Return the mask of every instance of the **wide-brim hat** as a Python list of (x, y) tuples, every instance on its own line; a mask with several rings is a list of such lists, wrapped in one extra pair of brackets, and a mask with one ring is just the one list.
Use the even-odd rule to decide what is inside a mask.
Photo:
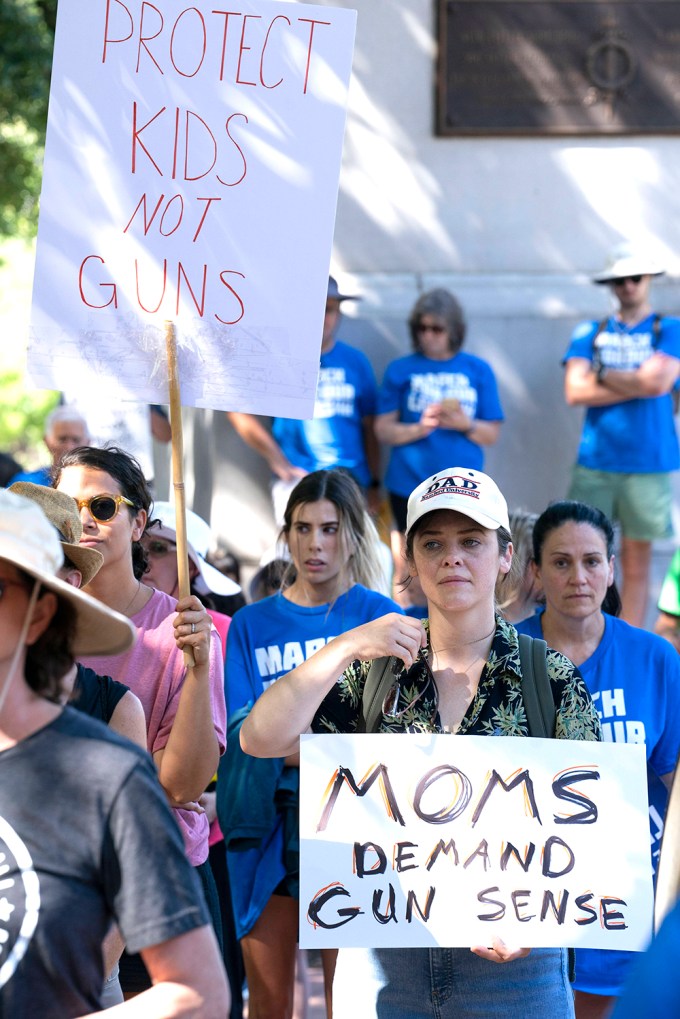
[(495, 482), (487, 474), (468, 468), (455, 467), (441, 471), (422, 482), (411, 494), (408, 500), (406, 533), (408, 533), (416, 522), (426, 514), (440, 509), (452, 510), (460, 513), (489, 529), (497, 529), (502, 526), (509, 531), (509, 519), (507, 503)]
[(332, 299), (340, 301), (340, 302), (348, 300), (358, 300), (359, 298), (355, 295), (342, 294), (339, 290), (338, 284), (336, 280), (333, 276), (329, 276), (327, 295), (327, 299)]
[(112, 655), (120, 653), (131, 647), (136, 638), (136, 630), (127, 618), (112, 610), (80, 590), (64, 582), (56, 575), (63, 562), (63, 551), (57, 532), (38, 505), (15, 492), (0, 490), (0, 557), (40, 581), (42, 586), (70, 603), (76, 614), (76, 627), (71, 651), (75, 656), (94, 655)]
[[(212, 534), (209, 524), (193, 511), (186, 509), (187, 554), (198, 570), (200, 575), (194, 579), (195, 588), (202, 594), (212, 593), (224, 596), (231, 596), (241, 592), (241, 586), (208, 563), (205, 558), (212, 544)], [(152, 523), (147, 530), (148, 534), (176, 542), (176, 509), (173, 503), (166, 502), (155, 502), (153, 508)]]
[(627, 242), (616, 246), (609, 254), (605, 268), (593, 277), (593, 282), (600, 284), (610, 283), (614, 280), (632, 276), (655, 276), (664, 274), (666, 270), (653, 253)]
[(8, 489), (38, 504), (49, 520), (59, 533), (64, 554), (73, 564), (81, 574), (83, 588), (88, 585), (104, 563), (104, 558), (100, 552), (95, 549), (82, 546), (79, 543), (82, 533), (82, 524), (77, 504), (72, 497), (63, 492), (29, 482), (17, 482)]

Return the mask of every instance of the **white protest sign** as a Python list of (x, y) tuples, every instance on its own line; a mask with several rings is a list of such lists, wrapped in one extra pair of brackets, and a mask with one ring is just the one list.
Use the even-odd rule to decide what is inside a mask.
[(294, 417), (311, 417), (314, 405), (356, 18), (355, 11), (272, 0), (239, 0), (237, 4), (135, 0), (59, 0), (38, 239), (28, 365), (30, 378), (36, 386), (85, 391), (115, 389), (120, 396), (151, 402), (167, 401), (163, 322), (175, 322), (183, 404)]
[(490, 943), (496, 935), (512, 946), (572, 946), (630, 950), (643, 950), (651, 934), (652, 890), (644, 745), (520, 738), (407, 734), (403, 735), (318, 735), (301, 738), (300, 867), (300, 943), (302, 947), (459, 947)]

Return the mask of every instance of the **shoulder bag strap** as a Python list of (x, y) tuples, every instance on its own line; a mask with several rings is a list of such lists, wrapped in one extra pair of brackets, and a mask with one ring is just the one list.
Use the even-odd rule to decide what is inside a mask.
[[(652, 346), (655, 351), (660, 347), (662, 336), (662, 316), (657, 313), (654, 316), (652, 329), (653, 333)], [(680, 390), (677, 381), (670, 392), (674, 414), (678, 414), (680, 407)]]
[(601, 357), (601, 345), (598, 341), (600, 336), (605, 329), (609, 321), (609, 317), (606, 317), (599, 322), (592, 339), (592, 355), (591, 359), (594, 371), (595, 370), (602, 366)]
[(361, 733), (372, 733), (378, 730), (382, 716), (382, 706), (385, 697), (395, 682), (395, 673), (393, 668), (394, 658), (388, 656), (373, 660), (365, 681), (360, 707), (359, 717), (356, 732)]
[(547, 646), (545, 641), (539, 638), (533, 638), (525, 634), (518, 634), (522, 680), (522, 693), (529, 731), (532, 737), (554, 738), (556, 711), (546, 662)]
[[(556, 712), (552, 690), (547, 668), (547, 642), (540, 638), (533, 638), (525, 634), (518, 634), (520, 662), (522, 675), (522, 691), (529, 732), (532, 737), (554, 738), (555, 732)], [(569, 979), (572, 984), (575, 977), (575, 952), (573, 948), (568, 948), (568, 964)]]

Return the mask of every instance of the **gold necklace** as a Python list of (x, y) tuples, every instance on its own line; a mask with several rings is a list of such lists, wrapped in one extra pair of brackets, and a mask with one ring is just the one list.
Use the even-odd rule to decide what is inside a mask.
[(141, 582), (138, 578), (137, 584), (137, 588), (131, 600), (121, 612), (122, 615), (127, 616), (129, 610), (132, 606), (136, 599), (142, 586)]
[(436, 650), (431, 649), (431, 654), (436, 655), (443, 651), (455, 649), (473, 645), (489, 638), (495, 633), (496, 625), (494, 621), (494, 625), (491, 631), (485, 635), (466, 642), (458, 643), (454, 645), (443, 647)]

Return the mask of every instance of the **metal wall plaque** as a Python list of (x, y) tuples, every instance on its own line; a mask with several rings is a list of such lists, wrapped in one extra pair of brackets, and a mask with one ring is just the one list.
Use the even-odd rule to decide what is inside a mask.
[(559, 135), (671, 134), (680, 132), (680, 0), (552, 0), (440, 0), (437, 126), (439, 135)]

